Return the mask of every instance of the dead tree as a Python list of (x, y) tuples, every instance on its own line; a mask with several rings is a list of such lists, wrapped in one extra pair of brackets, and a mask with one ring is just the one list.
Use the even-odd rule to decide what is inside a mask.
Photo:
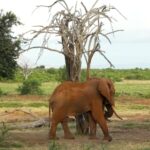
[[(112, 6), (108, 6), (104, 5), (99, 7), (96, 7), (98, 0), (96, 0), (92, 7), (88, 10), (85, 5), (81, 2), (80, 8), (77, 8), (77, 4), (73, 7), (69, 7), (65, 1), (66, 0), (56, 0), (54, 3), (48, 6), (42, 6), (44, 5), (37, 6), (37, 8), (44, 7), (48, 9), (51, 14), (53, 8), (57, 5), (63, 6), (61, 7), (63, 8), (52, 15), (49, 15), (49, 22), (47, 26), (39, 25), (35, 27), (38, 29), (34, 29), (28, 32), (32, 36), (28, 41), (28, 47), (24, 50), (37, 49), (41, 49), (41, 51), (45, 49), (51, 51), (59, 53), (64, 55), (66, 66), (68, 80), (75, 81), (80, 81), (81, 65), (81, 60), (84, 56), (87, 66), (87, 80), (89, 76), (90, 65), (93, 57), (96, 52), (100, 53), (108, 62), (112, 66), (113, 66), (109, 59), (104, 55), (104, 51), (101, 50), (100, 41), (101, 37), (104, 37), (110, 44), (109, 34), (113, 34), (113, 33), (121, 30), (113, 30), (111, 26), (115, 18), (110, 17), (110, 11), (114, 10), (121, 14), (116, 8)], [(52, 48), (50, 45), (50, 39), (54, 37), (58, 37), (58, 42), (63, 47), (59, 49)], [(42, 45), (34, 46), (32, 44), (34, 40), (42, 36), (43, 37), (43, 41)], [(110, 24), (110, 28), (109, 32), (104, 30), (103, 31), (103, 27), (108, 23)], [(81, 125), (80, 120), (84, 121), (80, 116), (77, 122)]]

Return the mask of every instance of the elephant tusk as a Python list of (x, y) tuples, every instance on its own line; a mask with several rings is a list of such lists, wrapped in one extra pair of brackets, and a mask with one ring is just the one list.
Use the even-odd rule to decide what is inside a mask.
[(114, 106), (112, 106), (113, 111), (117, 118), (120, 118), (118, 119), (122, 120), (124, 119), (120, 117), (116, 112), (114, 108)]

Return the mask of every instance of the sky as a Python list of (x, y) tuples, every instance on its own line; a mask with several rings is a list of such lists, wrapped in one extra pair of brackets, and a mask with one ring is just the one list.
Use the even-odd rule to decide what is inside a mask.
[[(132, 68), (150, 68), (150, 16), (149, 18), (150, 10), (149, 8), (150, 4), (150, 0), (121, 0), (123, 1), (117, 0), (99, 0), (98, 6), (103, 4), (112, 5), (116, 7), (126, 18), (125, 19), (116, 13), (112, 13), (112, 15), (117, 21), (113, 23), (113, 28), (117, 30), (118, 29), (122, 29), (125, 31), (116, 33), (111, 39), (112, 43), (110, 44), (107, 42), (102, 42), (101, 45), (102, 48), (105, 52), (105, 54), (117, 69)], [(15, 13), (16, 15), (24, 25), (14, 29), (15, 34), (20, 34), (25, 32), (32, 28), (32, 26), (37, 25), (42, 25), (47, 23), (48, 17), (48, 10), (44, 8), (34, 11), (37, 5), (50, 5), (55, 0), (27, 0), (23, 1), (19, 0), (0, 0), (0, 9), (4, 9), (4, 12), (11, 11)], [(44, 51), (41, 57), (37, 63), (36, 62), (37, 58), (39, 54), (37, 50), (33, 50), (26, 53), (22, 54), (18, 60), (18, 64), (22, 65), (26, 63), (32, 67), (39, 65), (43, 65), (49, 68), (52, 67), (63, 67), (65, 64), (63, 55), (59, 55), (59, 54), (48, 51)], [(105, 59), (98, 54), (94, 56), (91, 66), (93, 68), (106, 68), (110, 66)], [(88, 0), (82, 0), (87, 7), (90, 8), (94, 1)], [(75, 5), (76, 0), (65, 0), (71, 6)], [(85, 69), (86, 65), (83, 59), (82, 67)], [(60, 10), (57, 7), (55, 11)], [(81, 2), (81, 0), (77, 0), (80, 2)]]

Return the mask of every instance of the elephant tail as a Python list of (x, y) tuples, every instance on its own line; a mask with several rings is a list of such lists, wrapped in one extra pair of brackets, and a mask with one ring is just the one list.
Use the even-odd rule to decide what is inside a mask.
[(50, 98), (49, 101), (49, 127), (50, 125), (52, 113), (52, 102)]
[(118, 119), (123, 120), (116, 112), (114, 108), (114, 106), (112, 106), (113, 111), (117, 118), (120, 118)]

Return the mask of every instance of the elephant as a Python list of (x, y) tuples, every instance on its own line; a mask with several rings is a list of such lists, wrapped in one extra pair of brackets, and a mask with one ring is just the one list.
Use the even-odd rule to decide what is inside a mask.
[[(90, 134), (91, 138), (95, 137), (96, 135), (96, 123), (98, 123), (103, 132), (104, 136), (103, 140), (111, 141), (113, 139), (112, 138), (109, 134), (106, 119), (110, 117), (114, 114), (119, 117), (115, 111), (113, 107), (115, 106), (114, 98), (115, 90), (112, 82), (110, 79), (102, 78), (92, 78), (82, 83), (76, 82), (66, 81), (62, 83), (57, 87), (56, 88), (52, 94), (49, 101), (49, 108), (50, 106), (53, 113), (52, 112), (51, 124), (49, 134), (49, 138), (52, 139), (57, 139), (56, 134), (56, 130), (58, 123), (61, 123), (64, 131), (64, 138), (70, 139), (74, 139), (74, 137), (70, 131), (68, 127), (67, 121), (68, 116), (74, 116), (79, 115), (85, 112), (89, 112), (90, 128), (91, 132)], [(104, 105), (106, 107), (106, 111), (104, 107)]]

